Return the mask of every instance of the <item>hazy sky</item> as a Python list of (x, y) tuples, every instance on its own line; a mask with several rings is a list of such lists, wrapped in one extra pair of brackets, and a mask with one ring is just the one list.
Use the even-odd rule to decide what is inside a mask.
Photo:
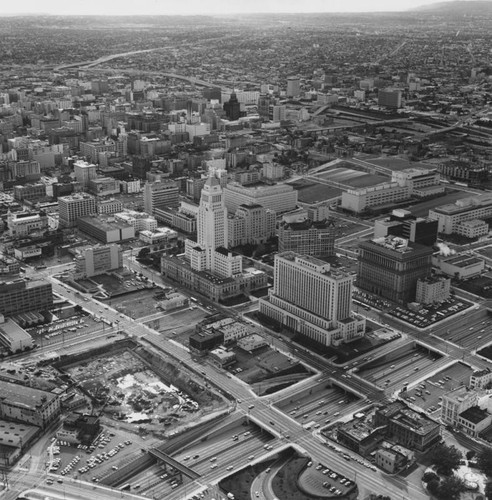
[(18, 2), (2, 2), (1, 14), (24, 13), (77, 14), (109, 15), (168, 14), (188, 15), (193, 14), (217, 14), (263, 12), (358, 12), (381, 11), (401, 11), (417, 6), (435, 3), (440, 0), (180, 0), (57, 0), (22, 0)]

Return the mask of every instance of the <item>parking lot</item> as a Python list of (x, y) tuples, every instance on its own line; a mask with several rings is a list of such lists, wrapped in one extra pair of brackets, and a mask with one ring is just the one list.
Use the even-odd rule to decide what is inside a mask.
[(313, 495), (325, 496), (328, 492), (335, 496), (343, 496), (355, 487), (356, 483), (342, 474), (336, 472), (320, 462), (315, 466), (311, 460), (299, 477), (299, 483), (305, 491), (307, 491)]
[(111, 471), (116, 469), (123, 463), (134, 457), (136, 452), (140, 450), (142, 438), (120, 430), (106, 429), (100, 433), (89, 446), (71, 444), (65, 441), (55, 439), (47, 451), (46, 465), (48, 472), (54, 474), (47, 477), (47, 483), (56, 481), (63, 482), (63, 478), (78, 478), (82, 480), (97, 482), (105, 475)]
[(468, 365), (458, 362), (421, 382), (415, 387), (400, 395), (409, 402), (417, 406), (433, 416), (438, 417), (440, 412), (441, 403), (443, 394), (464, 385), (468, 385), (473, 370)]
[(386, 313), (417, 328), (426, 328), (436, 323), (463, 311), (473, 306), (473, 304), (461, 298), (450, 297), (450, 298), (437, 305), (431, 305), (423, 306), (419, 309), (414, 311), (402, 306), (398, 306)]
[(102, 330), (104, 327), (100, 320), (95, 319), (83, 311), (76, 311), (68, 318), (64, 318), (56, 319), (50, 323), (33, 327), (25, 330), (32, 336), (34, 340), (40, 347), (72, 341), (78, 337)]
[(160, 289), (156, 288), (154, 289), (143, 289), (127, 293), (112, 298), (107, 301), (107, 304), (114, 309), (134, 319), (139, 319), (153, 314), (159, 312), (156, 308), (158, 300), (155, 296)]
[(195, 326), (211, 313), (197, 307), (192, 306), (181, 309), (167, 312), (156, 313), (154, 319), (148, 325), (162, 334), (170, 337), (186, 346), (189, 346), (189, 337), (195, 330)]

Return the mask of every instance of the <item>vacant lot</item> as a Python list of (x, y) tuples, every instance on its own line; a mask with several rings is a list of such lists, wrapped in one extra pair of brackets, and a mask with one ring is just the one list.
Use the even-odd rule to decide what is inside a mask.
[[(219, 407), (218, 399), (193, 379), (186, 371), (174, 366), (171, 362), (156, 358), (142, 349), (132, 350), (124, 347), (113, 351), (91, 357), (84, 361), (65, 367), (65, 370), (80, 387), (82, 391), (91, 398), (95, 405), (113, 419), (128, 423), (145, 423), (148, 430), (162, 430), (163, 426), (170, 426), (174, 424), (192, 423), (205, 414)], [(153, 361), (157, 363), (158, 374), (153, 368)], [(151, 362), (151, 366), (145, 362)]]

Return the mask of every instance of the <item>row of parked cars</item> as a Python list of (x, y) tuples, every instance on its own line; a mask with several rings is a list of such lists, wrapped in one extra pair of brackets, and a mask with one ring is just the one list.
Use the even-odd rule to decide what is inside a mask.
[(348, 461), (353, 460), (371, 470), (376, 471), (377, 467), (374, 465), (366, 461), (360, 457), (355, 455), (350, 455), (348, 454), (343, 450), (337, 447), (329, 442), (325, 442), (325, 445), (340, 455), (345, 459)]
[[(330, 469), (331, 468), (325, 467), (321, 462), (316, 466), (316, 470), (320, 471), (330, 479), (330, 481), (325, 481), (322, 483), (323, 487), (329, 489), (330, 493), (334, 495), (340, 496), (345, 493), (339, 489), (339, 484), (346, 488), (353, 486), (354, 482), (345, 477), (338, 474)], [(307, 464), (309, 465), (311, 462)]]

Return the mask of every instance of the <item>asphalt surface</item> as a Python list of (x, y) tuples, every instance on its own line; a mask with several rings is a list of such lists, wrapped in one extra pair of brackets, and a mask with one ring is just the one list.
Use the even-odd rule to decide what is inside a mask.
[[(197, 372), (197, 376), (202, 376), (234, 398), (236, 402), (231, 409), (235, 416), (246, 416), (266, 428), (275, 437), (271, 443), (275, 448), (271, 451), (265, 450), (262, 439), (248, 440), (223, 452), (223, 444), (213, 444), (197, 465), (202, 478), (186, 485), (187, 497), (205, 485), (212, 486), (228, 474), (225, 464), (233, 465), (235, 471), (251, 462), (247, 457), (253, 455), (256, 461), (286, 446), (294, 445), (308, 451), (313, 461), (325, 463), (333, 470), (342, 472), (347, 477), (356, 480), (362, 498), (370, 493), (376, 492), (388, 495), (392, 498), (428, 499), (419, 481), (411, 482), (401, 477), (391, 478), (380, 471), (371, 471), (354, 461), (347, 462), (342, 456), (325, 446), (317, 430), (305, 430), (302, 426), (303, 422), (278, 409), (275, 404), (279, 399), (295, 398), (298, 393), (323, 381), (334, 380), (340, 387), (365, 396), (342, 409), (340, 419), (367, 405), (368, 400), (382, 401), (396, 389), (400, 381), (396, 381), (383, 390), (364, 378), (359, 377), (353, 369), (347, 371), (285, 339), (276, 341), (279, 348), (293, 355), (318, 370), (320, 374), (275, 395), (258, 398), (245, 383), (218, 368), (194, 362), (187, 348), (128, 317), (122, 318), (118, 311), (108, 307), (102, 316), (109, 322), (119, 322), (118, 328), (130, 336), (167, 353)], [(489, 362), (471, 353), (469, 349), (446, 341), (432, 332), (424, 334), (396, 322), (399, 330), (405, 330), (408, 340), (418, 339), (421, 344), (442, 353), (443, 364), (455, 360), (463, 360), (479, 368), (491, 366)], [(102, 332), (53, 346), (46, 346), (31, 354), (38, 358), (55, 356), (63, 352), (75, 352), (86, 347), (87, 342), (108, 342), (107, 335), (111, 329), (107, 327)], [(96, 316), (104, 305), (93, 299), (84, 302), (83, 297), (67, 291), (52, 275), (71, 265), (70, 264), (35, 272), (52, 281), (54, 291), (68, 298)], [(90, 491), (97, 487), (98, 498), (115, 498), (110, 490), (99, 490), (99, 486), (78, 481), (75, 485), (67, 484), (64, 493), (67, 498), (86, 498), (93, 495)], [(40, 482), (42, 475), (30, 473), (23, 475), (20, 470), (16, 485), (29, 487)], [(141, 267), (136, 261), (129, 261), (127, 253), (125, 263), (162, 285), (162, 279), (155, 272)], [(157, 489), (156, 493), (170, 500), (183, 499), (183, 486), (171, 491)], [(230, 314), (231, 310), (218, 306), (204, 297), (200, 297), (200, 302)], [(217, 453), (217, 467), (211, 469), (205, 458), (211, 453)], [(414, 372), (409, 375), (409, 382), (420, 380), (422, 372)], [(118, 498), (132, 498), (127, 492), (118, 492)], [(452, 321), (447, 329), (454, 330), (459, 329)], [(392, 345), (383, 347), (382, 352), (390, 352)], [(315, 414), (313, 406), (307, 402), (310, 413)], [(43, 491), (48, 490), (43, 484)], [(386, 318), (388, 324), (392, 319)]]

